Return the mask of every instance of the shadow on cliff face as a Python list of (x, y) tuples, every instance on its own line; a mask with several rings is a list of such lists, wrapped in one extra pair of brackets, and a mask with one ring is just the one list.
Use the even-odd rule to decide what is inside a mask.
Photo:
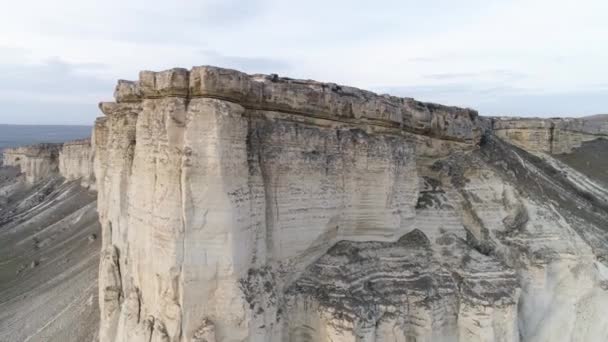
[(91, 341), (96, 338), (98, 327), (97, 273), (99, 248), (99, 228), (96, 206), (95, 195), (82, 188), (77, 181), (65, 182), (62, 178), (53, 176), (33, 185), (27, 185), (16, 169), (8, 167), (0, 167), (0, 341)]

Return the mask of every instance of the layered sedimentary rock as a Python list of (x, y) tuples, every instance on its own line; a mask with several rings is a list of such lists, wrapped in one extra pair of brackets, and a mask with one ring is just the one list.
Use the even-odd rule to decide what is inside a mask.
[(60, 175), (69, 181), (74, 180), (79, 180), (84, 187), (94, 189), (95, 182), (93, 168), (93, 157), (91, 143), (91, 139), (83, 139), (64, 143), (46, 144), (39, 144), (5, 149), (2, 151), (3, 159), (3, 165), (17, 167), (25, 176), (27, 183), (32, 185), (55, 175)]
[[(100, 271), (101, 341), (520, 341), (599, 341), (608, 337), (606, 330), (590, 321), (607, 302), (605, 290), (605, 227), (604, 190), (596, 188), (589, 194), (591, 181), (545, 154), (540, 157), (501, 142), (494, 133), (536, 151), (555, 152), (554, 140), (542, 138), (513, 140), (506, 129), (521, 129), (503, 122), (480, 120), (474, 111), (375, 94), (350, 87), (262, 75), (251, 75), (212, 66), (141, 73), (139, 82), (119, 81), (115, 93), (116, 102), (99, 104), (104, 116), (96, 121), (93, 137), (99, 212), (103, 238)], [(604, 133), (570, 123), (567, 128), (595, 136)], [(538, 188), (536, 196), (530, 196), (519, 175)], [(568, 170), (569, 178), (554, 180), (554, 170)], [(564, 151), (577, 146), (564, 143)]]
[(4, 149), (3, 152), (3, 164), (5, 165), (18, 167), (26, 176), (26, 179), (29, 184), (33, 184), (48, 177), (52, 174), (56, 173), (58, 169), (58, 161), (61, 144), (39, 144), (35, 145)]
[(93, 168), (93, 157), (90, 139), (83, 139), (81, 140), (70, 141), (63, 144), (59, 152), (58, 165), (59, 174), (66, 178), (68, 180), (79, 180), (83, 186), (89, 188), (89, 187), (94, 188), (95, 182)]
[(594, 140), (600, 138), (608, 138), (608, 121), (598, 120), (591, 120), (564, 118), (544, 119), (502, 117), (491, 119), (492, 127), (496, 135), (514, 144), (527, 150), (545, 152), (553, 154), (571, 153), (574, 148), (580, 147), (583, 142)]

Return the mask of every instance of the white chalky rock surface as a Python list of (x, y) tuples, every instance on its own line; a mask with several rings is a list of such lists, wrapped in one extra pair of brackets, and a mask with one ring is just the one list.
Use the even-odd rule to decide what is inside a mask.
[(93, 157), (90, 138), (81, 140), (67, 142), (62, 145), (59, 153), (58, 164), (59, 173), (68, 180), (79, 180), (84, 187), (94, 190), (95, 183), (93, 165)]
[(553, 154), (571, 153), (606, 135), (606, 126), (576, 121), (479, 118), (474, 111), (381, 95), (339, 85), (255, 75), (210, 66), (141, 73), (139, 82), (120, 81), (115, 92), (116, 102), (99, 104), (105, 116), (96, 121), (92, 144), (103, 248), (100, 266), (101, 341), (334, 341), (605, 341), (608, 337), (602, 309), (607, 306), (606, 273), (608, 205), (605, 187)]
[[(474, 111), (375, 94), (346, 86), (255, 75), (210, 66), (141, 73), (139, 82), (120, 81), (115, 92), (116, 102), (99, 104), (105, 116), (97, 120), (93, 140), (103, 248), (100, 273), (101, 341), (605, 341), (608, 337), (601, 309), (607, 304), (605, 256), (608, 248), (605, 223), (608, 213), (605, 188), (546, 153), (568, 153), (606, 134), (606, 126), (576, 121), (526, 121), (478, 118)], [(492, 135), (498, 136), (537, 155), (506, 144)]]
[[(605, 265), (608, 255), (608, 122), (600, 119), (560, 119), (480, 118), (475, 111), (383, 95), (340, 85), (255, 75), (210, 66), (141, 73), (139, 82), (120, 81), (115, 92), (116, 102), (99, 104), (105, 116), (97, 119), (91, 140), (5, 149), (0, 178), (0, 234), (8, 245), (0, 251), (8, 261), (0, 265), (0, 340), (129, 342), (346, 341), (502, 341), (608, 341), (608, 270)], [(99, 255), (94, 195), (79, 186), (96, 191), (102, 242)], [(92, 295), (99, 274), (99, 299)]]
[(58, 166), (59, 151), (62, 144), (38, 144), (34, 145), (14, 148), (7, 148), (2, 151), (3, 157), (3, 165), (18, 167), (25, 176), (26, 181), (31, 185), (47, 178), (56, 173)]

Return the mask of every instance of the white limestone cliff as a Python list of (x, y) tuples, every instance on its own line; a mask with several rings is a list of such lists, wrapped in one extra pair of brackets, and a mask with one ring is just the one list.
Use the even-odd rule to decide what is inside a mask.
[(58, 175), (64, 178), (68, 181), (75, 180), (79, 180), (84, 187), (94, 191), (95, 183), (93, 168), (93, 153), (91, 145), (91, 139), (83, 139), (62, 143), (48, 144), (38, 144), (13, 148), (7, 148), (2, 151), (2, 164), (8, 166), (13, 166), (18, 168), (25, 177), (28, 184), (32, 185), (48, 178), (54, 175)]
[(79, 180), (84, 187), (94, 189), (95, 183), (93, 168), (93, 158), (90, 138), (81, 140), (71, 141), (63, 143), (59, 152), (58, 163), (58, 169), (59, 173), (68, 180)]
[(515, 145), (530, 151), (536, 151), (556, 154), (571, 153), (574, 148), (580, 147), (583, 142), (594, 140), (600, 138), (608, 138), (608, 121), (561, 118), (544, 119), (526, 118), (500, 117), (491, 119), (493, 132), (498, 136)]
[(18, 167), (25, 176), (28, 183), (33, 184), (47, 177), (52, 174), (57, 172), (58, 166), (58, 157), (60, 148), (60, 144), (38, 144), (35, 145), (4, 149), (2, 152), (3, 156), (3, 165), (13, 166)]
[[(608, 336), (600, 309), (607, 304), (605, 265), (608, 209), (602, 188), (588, 196), (590, 180), (583, 175), (565, 179), (551, 173), (556, 169), (576, 173), (543, 152), (554, 152), (543, 139), (534, 139), (534, 155), (506, 144), (494, 136), (513, 138), (470, 110), (418, 102), (412, 99), (383, 96), (346, 86), (243, 73), (212, 67), (196, 67), (191, 70), (175, 69), (159, 72), (141, 72), (139, 82), (118, 81), (114, 101), (99, 104), (104, 116), (96, 121), (93, 137), (94, 166), (103, 243), (100, 271), (101, 342), (136, 341), (502, 341), (604, 341)], [(562, 148), (569, 151), (583, 143)]]

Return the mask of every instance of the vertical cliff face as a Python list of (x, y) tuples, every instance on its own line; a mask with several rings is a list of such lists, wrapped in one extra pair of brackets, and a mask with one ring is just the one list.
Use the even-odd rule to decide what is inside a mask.
[(492, 127), (496, 135), (515, 145), (531, 151), (536, 151), (557, 154), (571, 153), (573, 149), (580, 147), (583, 142), (590, 141), (600, 138), (608, 138), (608, 121), (598, 120), (570, 119), (572, 118), (537, 119), (515, 118), (501, 117), (503, 118), (491, 118)]
[(94, 189), (95, 183), (93, 168), (93, 157), (90, 138), (63, 143), (61, 147), (58, 158), (58, 169), (59, 173), (68, 180), (80, 180), (82, 186), (87, 188)]
[[(101, 341), (520, 341), (601, 340), (607, 333), (589, 322), (606, 303), (604, 253), (605, 191), (597, 188), (588, 195), (590, 181), (582, 175), (557, 180), (552, 172), (569, 168), (546, 154), (534, 155), (499, 141), (493, 134), (498, 125), (480, 121), (475, 111), (418, 102), (412, 99), (382, 96), (346, 86), (242, 73), (210, 66), (141, 73), (139, 82), (119, 81), (115, 93), (116, 102), (99, 104), (104, 116), (96, 121), (93, 137), (94, 167), (103, 240), (100, 267)], [(539, 151), (551, 152), (544, 138), (538, 138)], [(532, 196), (525, 184), (538, 187)]]
[(57, 172), (58, 166), (59, 151), (62, 144), (39, 144), (28, 146), (5, 149), (3, 152), (3, 164), (5, 165), (18, 167), (25, 175), (28, 183), (33, 184)]
[(95, 183), (93, 168), (93, 154), (91, 146), (91, 139), (83, 139), (64, 143), (48, 144), (39, 144), (14, 148), (7, 148), (2, 151), (3, 159), (3, 165), (17, 167), (25, 177), (28, 184), (32, 185), (55, 175), (62, 176), (68, 181), (75, 180), (79, 180), (84, 187), (94, 189)]

